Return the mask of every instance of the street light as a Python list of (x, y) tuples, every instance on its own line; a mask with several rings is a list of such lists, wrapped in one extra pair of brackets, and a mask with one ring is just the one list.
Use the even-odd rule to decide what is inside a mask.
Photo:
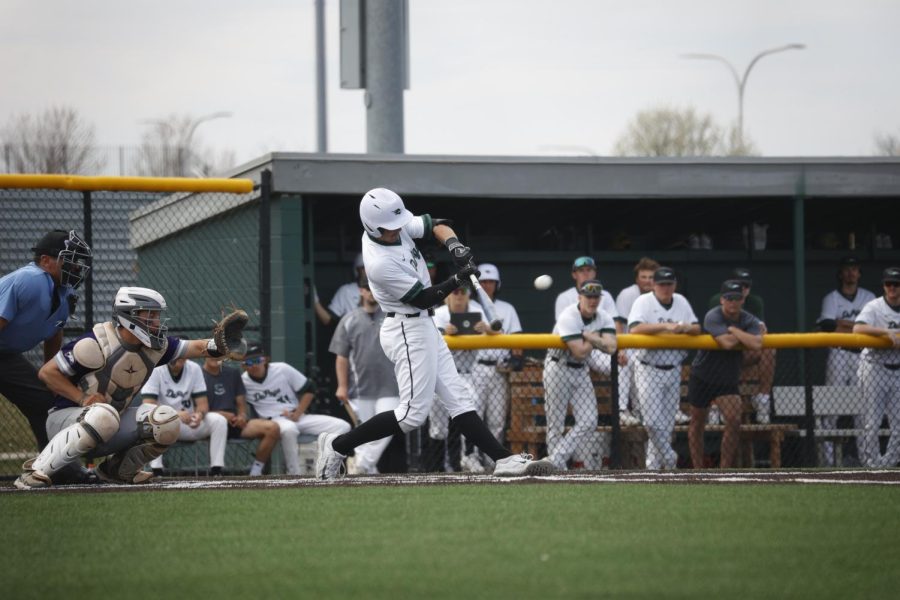
[(189, 129), (178, 151), (179, 155), (178, 160), (182, 177), (187, 171), (187, 161), (190, 157), (190, 151), (192, 138), (199, 125), (208, 121), (219, 118), (229, 118), (234, 114), (229, 111), (219, 111), (198, 118), (193, 120)]
[(805, 44), (794, 43), (765, 50), (757, 54), (750, 62), (744, 72), (743, 77), (739, 76), (737, 69), (726, 59), (719, 55), (703, 53), (697, 53), (681, 54), (682, 58), (692, 59), (713, 60), (719, 61), (725, 64), (728, 68), (733, 76), (738, 88), (738, 138), (742, 147), (744, 142), (743, 129), (743, 102), (746, 83), (751, 70), (758, 61), (765, 56), (781, 52), (792, 50), (801, 50), (806, 48)]
[[(233, 113), (229, 111), (219, 111), (184, 122), (172, 119), (143, 119), (139, 121), (141, 124), (157, 126), (166, 140), (176, 137), (180, 137), (176, 152), (177, 176), (185, 176), (188, 170), (188, 164), (190, 157), (190, 151), (193, 135), (200, 124), (214, 119), (232, 117)], [(180, 127), (186, 125), (186, 130)], [(163, 161), (168, 162), (165, 156)]]

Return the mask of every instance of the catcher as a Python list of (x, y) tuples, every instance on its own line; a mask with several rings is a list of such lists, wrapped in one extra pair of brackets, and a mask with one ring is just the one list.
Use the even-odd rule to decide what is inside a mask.
[(40, 488), (82, 480), (81, 457), (108, 457), (94, 471), (101, 481), (132, 484), (147, 482), (153, 474), (143, 471), (143, 466), (162, 454), (178, 439), (179, 416), (172, 407), (146, 404), (131, 407), (133, 397), (147, 380), (154, 368), (179, 358), (224, 357), (240, 360), (246, 352), (243, 330), (249, 318), (243, 310), (234, 310), (215, 325), (212, 339), (184, 340), (166, 336), (167, 328), (163, 314), (167, 307), (163, 295), (151, 289), (125, 286), (117, 291), (113, 304), (113, 320), (95, 325), (92, 330), (63, 346), (59, 352), (40, 369), (38, 376), (55, 395), (55, 406), (48, 415), (46, 426), (50, 441), (40, 454), (23, 465), (24, 471), (14, 482), (18, 489)]

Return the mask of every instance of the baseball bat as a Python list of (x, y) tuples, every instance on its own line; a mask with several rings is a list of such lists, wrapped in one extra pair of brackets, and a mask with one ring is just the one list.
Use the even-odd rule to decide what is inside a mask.
[(502, 321), (497, 315), (495, 305), (483, 289), (475, 275), (471, 273), (470, 279), (478, 301), (484, 310), (485, 316), (493, 331), (500, 331), (502, 327)]

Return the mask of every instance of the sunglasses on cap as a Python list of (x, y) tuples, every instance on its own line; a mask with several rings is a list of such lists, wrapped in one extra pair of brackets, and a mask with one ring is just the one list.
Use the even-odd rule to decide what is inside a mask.
[(589, 296), (600, 296), (602, 292), (602, 284), (588, 282), (582, 285), (579, 291), (582, 295)]
[(265, 357), (263, 356), (257, 356), (255, 357), (246, 358), (241, 362), (246, 366), (253, 366), (264, 363)]
[(584, 256), (576, 259), (573, 264), (572, 268), (573, 270), (578, 269), (583, 267), (587, 267), (596, 268), (595, 261), (590, 257)]

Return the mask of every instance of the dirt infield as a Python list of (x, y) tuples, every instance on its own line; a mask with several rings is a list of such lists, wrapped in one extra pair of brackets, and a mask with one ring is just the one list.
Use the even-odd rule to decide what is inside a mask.
[(694, 485), (735, 484), (770, 485), (801, 484), (864, 485), (889, 486), (900, 485), (900, 470), (843, 470), (821, 471), (784, 471), (640, 471), (564, 473), (541, 477), (496, 478), (488, 475), (472, 475), (452, 473), (364, 476), (347, 477), (331, 482), (321, 482), (309, 477), (162, 478), (143, 485), (62, 485), (44, 489), (21, 491), (14, 488), (11, 482), (6, 482), (0, 489), (0, 493), (91, 493), (158, 490), (169, 491), (208, 489), (266, 489), (331, 486), (371, 486), (450, 485), (468, 484), (493, 485), (558, 483), (573, 484), (671, 484)]

